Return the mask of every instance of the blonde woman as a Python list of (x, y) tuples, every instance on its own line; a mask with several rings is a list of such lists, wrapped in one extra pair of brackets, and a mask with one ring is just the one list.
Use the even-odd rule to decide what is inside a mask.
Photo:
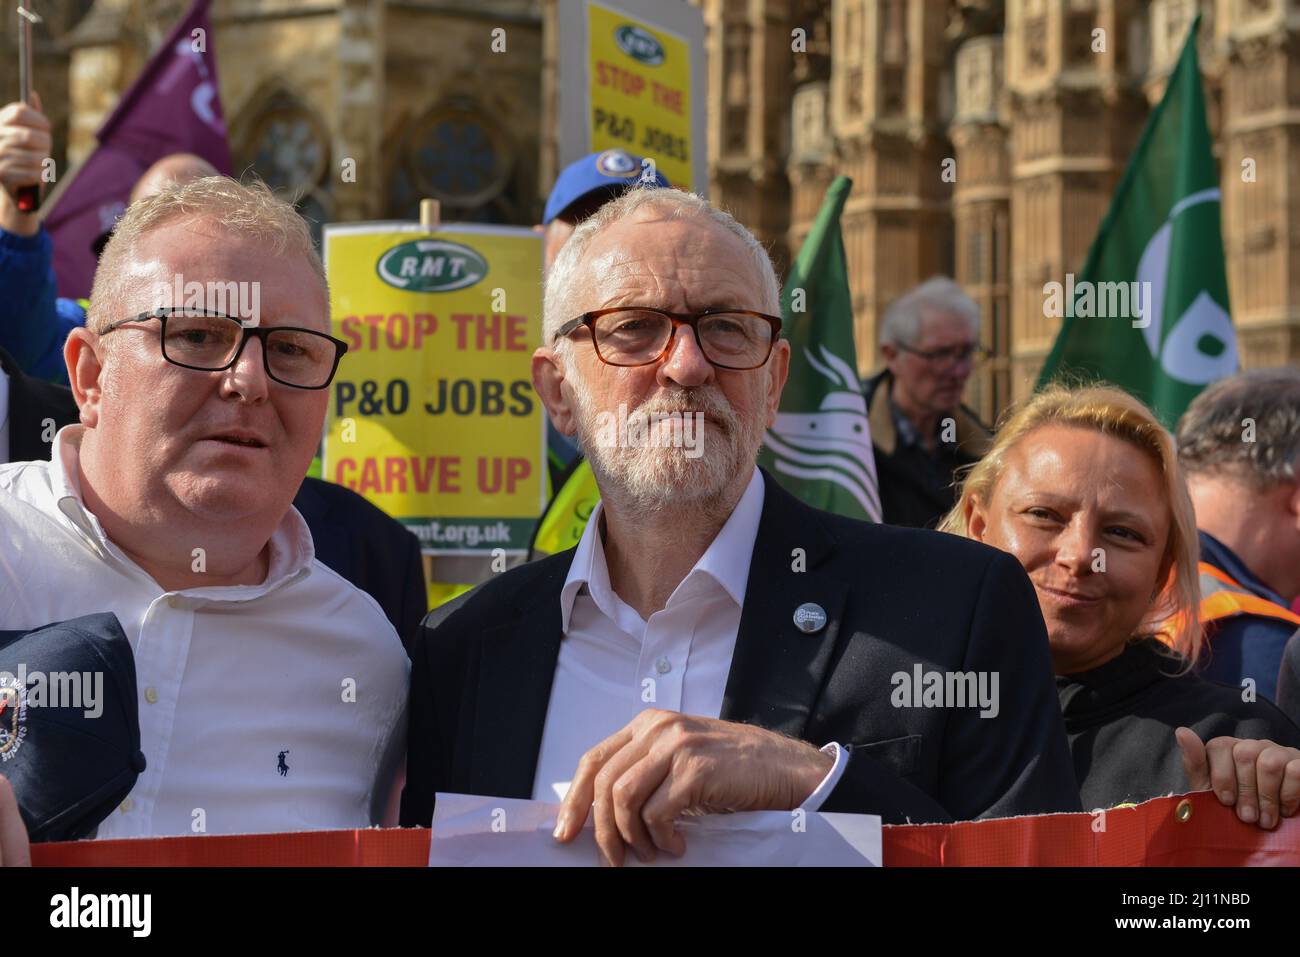
[[(1212, 787), (1224, 804), (1235, 804), (1241, 820), (1271, 827), (1300, 807), (1300, 730), (1270, 702), (1245, 700), (1242, 689), (1205, 680), (1190, 670), (1199, 653), (1197, 541), (1193, 512), (1170, 436), (1143, 403), (1117, 389), (1052, 387), (1032, 397), (1002, 425), (989, 452), (966, 476), (960, 499), (939, 528), (1007, 550), (1020, 561), (1033, 582), (1046, 623), (1062, 711), (1084, 808), (1097, 808)], [(1157, 639), (1163, 624), (1172, 648)]]

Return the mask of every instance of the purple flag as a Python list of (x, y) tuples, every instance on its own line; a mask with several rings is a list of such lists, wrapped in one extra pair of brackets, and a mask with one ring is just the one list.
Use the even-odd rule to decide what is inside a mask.
[(44, 221), (54, 242), (54, 266), (60, 295), (69, 298), (88, 297), (98, 258), (92, 246), (97, 238), (111, 228), (125, 208), (133, 185), (150, 165), (167, 155), (180, 152), (194, 153), (210, 161), (221, 173), (230, 174), (231, 164), (219, 94), (208, 10), (211, 0), (197, 0), (170, 34), (97, 134), (98, 147), (83, 163)]

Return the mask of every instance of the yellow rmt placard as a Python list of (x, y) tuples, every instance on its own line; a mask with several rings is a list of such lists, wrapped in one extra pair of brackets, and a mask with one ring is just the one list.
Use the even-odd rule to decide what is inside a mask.
[(601, 4), (588, 4), (590, 124), (592, 150), (597, 152), (617, 146), (651, 160), (674, 186), (692, 190), (692, 151), (705, 149), (704, 144), (691, 142), (691, 61), (689, 44), (682, 38)]
[(349, 347), (333, 383), (323, 451), (323, 477), (355, 490), (414, 531), (426, 552), (446, 555), (525, 551), (535, 522), (545, 504), (545, 415), (531, 384), (530, 359), (541, 338), (540, 235), (524, 228), (459, 226), (432, 232), (409, 223), (330, 224), (324, 231), (325, 258), (332, 299), (333, 331)]

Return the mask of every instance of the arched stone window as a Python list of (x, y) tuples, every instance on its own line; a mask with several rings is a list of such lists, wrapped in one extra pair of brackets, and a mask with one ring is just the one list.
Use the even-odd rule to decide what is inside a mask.
[(299, 211), (310, 224), (314, 241), (320, 248), (321, 226), (332, 218), (333, 206), (329, 178), (330, 137), (326, 126), (315, 113), (288, 91), (277, 89), (255, 97), (253, 108), (243, 111), (231, 134), (236, 177), (248, 170), (259, 176), (275, 191), (293, 199)]
[(523, 222), (526, 204), (521, 202), (515, 175), (515, 150), (512, 142), (488, 111), (463, 98), (440, 103), (407, 127), (397, 138), (398, 145), (389, 179), (388, 214), (395, 219), (418, 220), (420, 199), (429, 198), (440, 200), (443, 220), (509, 224)]

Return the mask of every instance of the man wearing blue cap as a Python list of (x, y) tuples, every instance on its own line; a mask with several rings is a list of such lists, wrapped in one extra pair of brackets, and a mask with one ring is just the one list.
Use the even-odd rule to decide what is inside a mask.
[(604, 204), (635, 185), (671, 186), (669, 182), (655, 167), (652, 161), (640, 158), (616, 148), (588, 155), (566, 167), (558, 177), (546, 203), (543, 222), (546, 229), (544, 244), (544, 268), (548, 270), (556, 256), (576, 227)]

